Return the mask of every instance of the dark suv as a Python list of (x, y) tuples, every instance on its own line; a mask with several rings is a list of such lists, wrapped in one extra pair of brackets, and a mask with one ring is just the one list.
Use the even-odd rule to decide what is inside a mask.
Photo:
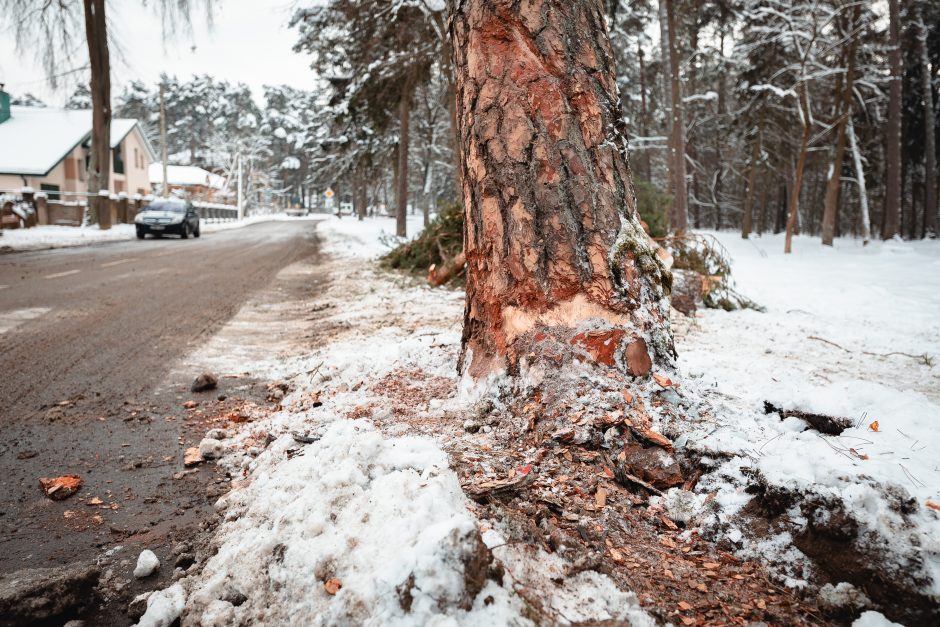
[(192, 235), (196, 237), (200, 237), (200, 221), (199, 216), (193, 204), (187, 201), (168, 199), (159, 199), (153, 201), (139, 211), (135, 219), (137, 239), (143, 239), (148, 233), (158, 237), (164, 234), (176, 234), (185, 239)]

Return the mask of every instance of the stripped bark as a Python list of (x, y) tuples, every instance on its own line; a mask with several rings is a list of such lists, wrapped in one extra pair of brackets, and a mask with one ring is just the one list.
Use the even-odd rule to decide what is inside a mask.
[(652, 358), (667, 362), (673, 353), (664, 298), (670, 278), (640, 226), (628, 163), (625, 130), (615, 79), (614, 65), (601, 0), (534, 0), (520, 4), (509, 0), (451, 1), (459, 137), (462, 154), (467, 282), (461, 370), (478, 380), (493, 372), (516, 373), (531, 354), (543, 354), (547, 343), (591, 356), (596, 362), (637, 375), (648, 374)]

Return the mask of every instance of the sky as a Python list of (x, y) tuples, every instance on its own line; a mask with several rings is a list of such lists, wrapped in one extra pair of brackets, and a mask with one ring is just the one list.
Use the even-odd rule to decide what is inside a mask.
[[(203, 73), (232, 82), (243, 82), (249, 85), (256, 99), (262, 98), (264, 84), (285, 84), (304, 89), (314, 88), (314, 76), (309, 67), (309, 58), (291, 50), (297, 32), (288, 28), (293, 4), (292, 0), (224, 0), (216, 2), (210, 30), (204, 14), (195, 14), (192, 33), (180, 33), (164, 38), (160, 19), (149, 2), (146, 8), (142, 2), (108, 2), (112, 35), (112, 96), (118, 95), (123, 85), (135, 79), (154, 85), (162, 72), (184, 78)], [(7, 30), (0, 30), (0, 83), (6, 83), (5, 90), (15, 96), (31, 92), (51, 106), (62, 106), (82, 75), (87, 82), (87, 71), (69, 75), (57, 92), (50, 89), (41, 66), (27, 52), (24, 56), (15, 50), (13, 35)], [(63, 71), (84, 65), (88, 56), (83, 51)]]

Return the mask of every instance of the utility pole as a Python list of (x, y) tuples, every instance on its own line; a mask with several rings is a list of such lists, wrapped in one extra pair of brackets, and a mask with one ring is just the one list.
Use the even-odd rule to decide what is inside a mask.
[(160, 100), (160, 134), (161, 148), (162, 170), (162, 197), (168, 197), (168, 181), (167, 148), (166, 117), (165, 110), (165, 98), (164, 94), (165, 88), (164, 84), (161, 80), (159, 96)]
[(242, 158), (240, 154), (237, 157), (237, 195), (236, 199), (238, 220), (244, 219), (243, 193), (242, 188)]

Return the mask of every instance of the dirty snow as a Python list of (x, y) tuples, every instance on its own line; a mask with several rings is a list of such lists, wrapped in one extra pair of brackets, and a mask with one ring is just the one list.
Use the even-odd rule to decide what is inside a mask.
[[(572, 620), (617, 620), (637, 625), (653, 625), (631, 592), (618, 589), (611, 579), (598, 573), (582, 573), (557, 586), (548, 574), (565, 570), (559, 557), (510, 547), (477, 519), (439, 442), (412, 432), (404, 424), (381, 431), (376, 423), (390, 416), (388, 409), (369, 405), (376, 395), (367, 387), (401, 368), (419, 368), (430, 376), (447, 377), (455, 388), (454, 351), (459, 341), (462, 294), (403, 277), (382, 275), (358, 256), (381, 252), (383, 231), (392, 222), (379, 219), (363, 222), (333, 219), (320, 226), (336, 256), (325, 266), (332, 284), (317, 300), (334, 304), (315, 322), (330, 338), (314, 353), (284, 358), (294, 387), (281, 403), (282, 411), (250, 424), (225, 442), (226, 454), (219, 462), (233, 476), (233, 490), (217, 503), (224, 520), (212, 541), (217, 550), (200, 574), (180, 580), (187, 592), (184, 623), (202, 625), (261, 623), (267, 624), (532, 625), (513, 576), (488, 577), (480, 590), (468, 589), (467, 578), (484, 542), (526, 587), (547, 588), (552, 608)], [(416, 415), (438, 419), (458, 401), (450, 396), (415, 402)], [(316, 438), (312, 444), (299, 443), (294, 435)]]
[[(706, 416), (676, 443), (712, 458), (715, 470), (700, 483), (701, 492), (715, 491), (721, 525), (729, 538), (738, 539), (739, 553), (784, 564), (791, 585), (801, 586), (812, 573), (787, 534), (750, 544), (735, 514), (752, 499), (741, 487), (749, 482), (740, 469), (757, 469), (771, 486), (804, 495), (819, 495), (831, 503), (840, 503), (860, 523), (860, 542), (887, 558), (885, 577), (913, 577), (926, 593), (940, 594), (940, 517), (926, 503), (940, 503), (940, 325), (940, 242), (875, 242), (866, 247), (853, 240), (838, 240), (832, 249), (823, 248), (815, 238), (796, 237), (792, 256), (783, 256), (783, 237), (767, 236), (746, 241), (731, 233), (716, 234), (734, 258), (733, 275), (741, 292), (767, 308), (766, 313), (745, 310), (730, 313), (711, 310), (701, 311), (694, 321), (677, 320), (679, 367), (695, 390), (716, 405), (715, 417)], [(762, 412), (765, 399), (780, 407), (849, 418), (853, 424), (839, 436), (823, 436), (800, 420)], [(810, 524), (796, 506), (783, 515), (798, 530)], [(913, 499), (910, 514), (898, 511), (907, 499)]]

